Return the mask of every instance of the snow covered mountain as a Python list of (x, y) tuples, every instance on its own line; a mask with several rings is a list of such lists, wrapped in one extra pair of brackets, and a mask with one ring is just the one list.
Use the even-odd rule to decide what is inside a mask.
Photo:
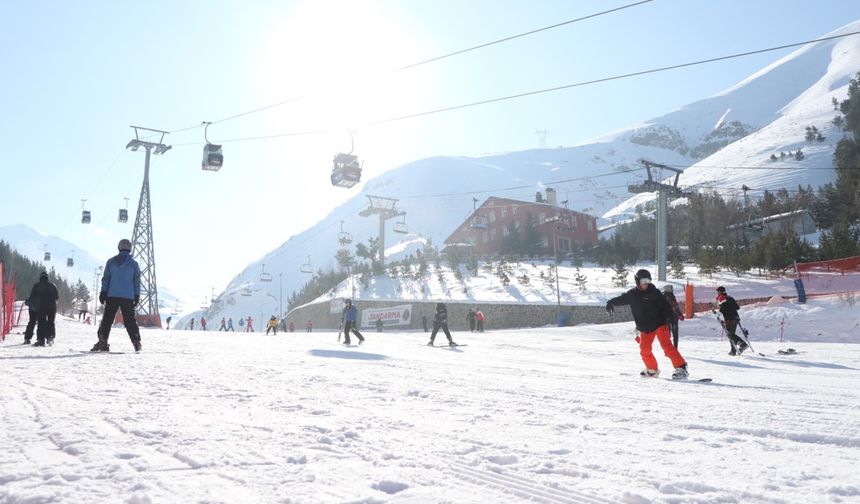
[[(378, 234), (378, 217), (361, 217), (358, 213), (369, 206), (368, 194), (398, 199), (397, 209), (406, 212), (405, 221), (412, 233), (404, 238), (414, 247), (427, 238), (439, 246), (473, 210), (473, 197), (481, 201), (492, 195), (531, 201), (548, 184), (570, 208), (611, 219), (621, 218), (651, 196), (644, 193), (630, 199), (626, 184), (643, 180), (645, 175), (638, 162), (641, 158), (686, 169), (680, 184), (737, 196), (743, 183), (757, 191), (810, 184), (816, 186), (836, 179), (831, 166), (831, 149), (842, 133), (830, 122), (836, 114), (830, 99), (845, 99), (849, 80), (860, 68), (860, 37), (854, 36), (808, 45), (779, 60), (727, 90), (647, 122), (571, 147), (495, 154), (476, 158), (442, 157), (423, 159), (401, 166), (367, 182), (363, 189), (312, 227), (296, 235), (240, 272), (205, 313), (208, 319), (237, 314), (270, 315), (286, 309), (286, 298), (310, 277), (299, 269), (307, 263), (315, 270), (333, 268), (341, 225), (358, 243)], [(386, 224), (386, 254), (409, 253), (412, 249), (401, 246), (392, 230), (393, 219)], [(825, 135), (825, 141), (808, 144), (804, 139), (805, 127), (814, 125)], [(803, 149), (805, 158), (770, 161), (770, 155)], [(834, 34), (860, 30), (860, 20), (837, 30)], [(271, 275), (272, 281), (261, 281), (261, 273)]]

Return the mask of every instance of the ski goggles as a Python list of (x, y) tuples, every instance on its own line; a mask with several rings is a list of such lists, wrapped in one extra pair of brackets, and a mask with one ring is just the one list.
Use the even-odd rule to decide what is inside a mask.
[(649, 278), (642, 278), (639, 280), (639, 284), (642, 286), (644, 286), (652, 283), (651, 279)]

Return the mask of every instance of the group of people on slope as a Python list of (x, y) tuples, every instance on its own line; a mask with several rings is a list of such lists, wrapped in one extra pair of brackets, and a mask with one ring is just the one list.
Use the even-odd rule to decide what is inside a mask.
[(467, 313), (466, 318), (469, 324), (470, 332), (484, 332), (485, 315), (479, 307), (476, 311), (469, 308)]
[[(665, 354), (670, 360), (674, 368), (673, 379), (682, 379), (688, 376), (687, 362), (678, 351), (678, 322), (685, 319), (679, 307), (671, 285), (664, 286), (662, 293), (653, 285), (650, 272), (641, 268), (634, 276), (635, 287), (620, 295), (607, 301), (605, 308), (610, 315), (616, 306), (630, 306), (638, 334), (636, 338), (645, 368), (640, 372), (640, 376), (655, 377), (659, 375), (658, 364), (652, 350), (654, 339), (658, 340)], [(729, 355), (740, 355), (749, 345), (735, 333), (740, 319), (738, 312), (739, 306), (733, 298), (727, 295), (725, 287), (719, 286), (717, 290), (717, 303), (724, 318), (723, 325), (732, 347)]]

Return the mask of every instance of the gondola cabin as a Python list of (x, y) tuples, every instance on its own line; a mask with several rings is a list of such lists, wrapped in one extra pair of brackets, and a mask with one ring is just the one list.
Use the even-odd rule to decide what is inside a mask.
[(331, 176), (331, 182), (333, 186), (349, 188), (360, 182), (361, 176), (361, 167), (356, 156), (350, 154), (340, 153), (333, 158), (333, 166)]
[(73, 258), (69, 257), (71, 258), (67, 258), (67, 267), (72, 267), (74, 266), (74, 262)]
[(81, 223), (85, 224), (89, 224), (91, 221), (91, 212), (86, 210), (82, 211)]
[(208, 143), (204, 146), (203, 150), (202, 169), (206, 171), (219, 171), (223, 164), (222, 146), (214, 144)]
[(118, 222), (122, 223), (126, 223), (128, 220), (128, 211), (125, 209), (119, 209), (118, 218)]
[(51, 253), (46, 251), (44, 254), (44, 261), (50, 261), (51, 259)]

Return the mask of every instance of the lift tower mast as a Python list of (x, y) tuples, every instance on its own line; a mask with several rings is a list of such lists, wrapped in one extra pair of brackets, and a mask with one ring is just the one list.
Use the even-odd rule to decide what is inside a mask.
[(378, 239), (379, 251), (379, 261), (384, 268), (385, 264), (384, 252), (385, 250), (385, 221), (404, 214), (396, 209), (396, 205), (399, 200), (392, 198), (370, 195), (366, 195), (369, 201), (369, 207), (359, 212), (359, 216), (367, 217), (375, 214), (379, 216), (379, 235)]
[[(168, 132), (135, 126), (131, 126), (135, 131), (135, 138), (128, 143), (126, 148), (136, 152), (142, 146), (145, 150), (145, 161), (144, 174), (133, 232), (132, 242), (133, 246), (132, 255), (140, 265), (141, 273), (141, 284), (140, 301), (136, 309), (138, 316), (138, 324), (142, 326), (161, 327), (160, 316), (158, 310), (158, 301), (151, 212), (151, 205), (149, 179), (150, 153), (163, 154), (172, 147), (163, 143), (164, 137)], [(143, 138), (154, 138), (160, 134), (159, 142), (153, 142), (141, 139), (141, 132), (151, 132), (155, 134)]]

